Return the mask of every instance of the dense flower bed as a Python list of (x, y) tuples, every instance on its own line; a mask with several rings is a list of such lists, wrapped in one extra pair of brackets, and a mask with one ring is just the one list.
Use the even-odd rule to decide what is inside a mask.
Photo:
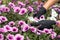
[[(47, 20), (52, 20), (52, 19), (56, 21), (57, 19), (56, 19), (56, 16), (58, 15), (57, 12), (54, 11), (55, 10), (57, 11), (60, 12), (59, 6), (58, 8), (54, 6), (49, 9), (52, 9), (48, 11), (47, 14), (46, 14), (45, 16), (43, 15), (40, 17), (40, 19), (35, 18), (33, 19), (32, 16), (34, 13), (37, 13), (37, 11), (39, 11), (39, 9), (40, 7), (43, 6), (44, 3), (38, 4), (38, 2), (37, 1), (28, 1), (28, 0), (23, 1), (21, 0), (21, 1), (16, 1), (16, 0), (11, 1), (9, 0), (9, 1), (3, 1), (3, 4), (2, 1), (0, 1), (0, 40), (55, 40), (55, 39), (58, 40), (60, 38), (60, 35), (59, 35), (60, 33), (59, 32), (60, 32), (60, 29), (56, 27), (55, 25), (53, 25), (54, 26), (54, 29), (47, 29), (46, 28), (44, 30), (39, 30), (37, 29), (38, 28), (30, 25), (31, 22), (33, 22), (33, 21), (38, 21), (38, 20), (45, 20), (46, 18)], [(52, 10), (52, 13), (50, 11)], [(48, 13), (51, 13), (51, 14), (48, 14)], [(47, 16), (46, 15), (47, 15)], [(51, 15), (51, 16), (50, 15)], [(45, 17), (46, 16), (46, 17)], [(58, 38), (58, 39), (57, 38)]]

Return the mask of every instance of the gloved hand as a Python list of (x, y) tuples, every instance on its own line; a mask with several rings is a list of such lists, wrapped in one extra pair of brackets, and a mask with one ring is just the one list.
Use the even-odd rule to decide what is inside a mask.
[(51, 26), (56, 24), (56, 21), (50, 20), (42, 20), (38, 22), (31, 23), (31, 26), (40, 26), (38, 28), (39, 30), (43, 30), (45, 28), (49, 29), (53, 29), (53, 27)]
[(41, 15), (45, 14), (46, 13), (46, 9), (43, 7), (41, 7), (39, 11), (35, 14), (33, 14), (33, 17), (37, 17), (39, 19)]

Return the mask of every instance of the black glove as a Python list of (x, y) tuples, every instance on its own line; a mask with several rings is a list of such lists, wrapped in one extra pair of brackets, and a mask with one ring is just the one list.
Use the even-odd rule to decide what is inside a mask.
[(43, 7), (41, 7), (39, 11), (38, 10), (36, 14), (33, 14), (33, 17), (37, 17), (39, 19), (41, 15), (45, 14), (46, 13), (46, 9)]
[(45, 28), (49, 29), (53, 29), (52, 25), (55, 25), (57, 23), (55, 21), (51, 20), (42, 20), (42, 21), (31, 23), (31, 26), (40, 26), (38, 28), (39, 30), (43, 30)]

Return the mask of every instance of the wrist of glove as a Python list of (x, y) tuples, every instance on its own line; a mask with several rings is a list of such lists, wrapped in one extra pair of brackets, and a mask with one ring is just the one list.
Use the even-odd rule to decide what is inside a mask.
[(52, 28), (53, 29), (52, 25), (55, 25), (56, 23), (56, 21), (50, 20), (42, 20), (42, 21), (31, 23), (31, 26), (40, 26), (38, 28), (39, 30), (43, 30), (44, 28), (48, 28), (48, 29)]
[(41, 7), (39, 11), (35, 14), (33, 14), (33, 17), (37, 17), (39, 19), (41, 15), (45, 14), (46, 13), (46, 9), (43, 7)]

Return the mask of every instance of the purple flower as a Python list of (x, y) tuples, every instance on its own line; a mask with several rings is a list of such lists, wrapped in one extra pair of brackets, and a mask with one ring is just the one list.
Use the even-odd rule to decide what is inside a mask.
[(32, 3), (35, 5), (38, 5), (38, 1), (36, 1)]
[(15, 7), (15, 4), (11, 2), (7, 5), (10, 5), (8, 6), (12, 8)]
[(18, 32), (18, 28), (17, 27), (13, 27), (12, 30), (12, 32)]
[(0, 34), (0, 40), (4, 40), (4, 38), (3, 34)]
[(10, 34), (8, 34), (7, 37), (8, 40), (14, 40), (14, 35)]
[(26, 24), (25, 21), (21, 20), (19, 21), (18, 22), (19, 27), (20, 26)]
[(33, 12), (33, 8), (30, 6), (28, 6), (28, 10), (31, 12)]
[(28, 30), (29, 30), (29, 25), (27, 24), (25, 24), (21, 26), (22, 31), (25, 32)]
[(18, 13), (21, 15), (25, 15), (23, 14), (27, 13), (27, 9), (25, 8), (21, 8), (20, 12)]
[(9, 25), (5, 25), (4, 28), (5, 32), (12, 31), (12, 29)]
[(29, 5), (29, 0), (25, 0), (26, 5)]
[(22, 2), (18, 1), (18, 5), (21, 7), (25, 7), (25, 4)]
[(14, 23), (16, 22), (12, 21), (8, 23), (8, 25), (13, 26), (16, 24)]
[(17, 40), (24, 40), (24, 36), (19, 34), (16, 34), (14, 39)]
[(14, 8), (14, 12), (19, 12), (20, 11), (20, 7), (14, 7), (13, 10)]
[(34, 27), (30, 27), (30, 30), (35, 33), (36, 33), (37, 29)]

